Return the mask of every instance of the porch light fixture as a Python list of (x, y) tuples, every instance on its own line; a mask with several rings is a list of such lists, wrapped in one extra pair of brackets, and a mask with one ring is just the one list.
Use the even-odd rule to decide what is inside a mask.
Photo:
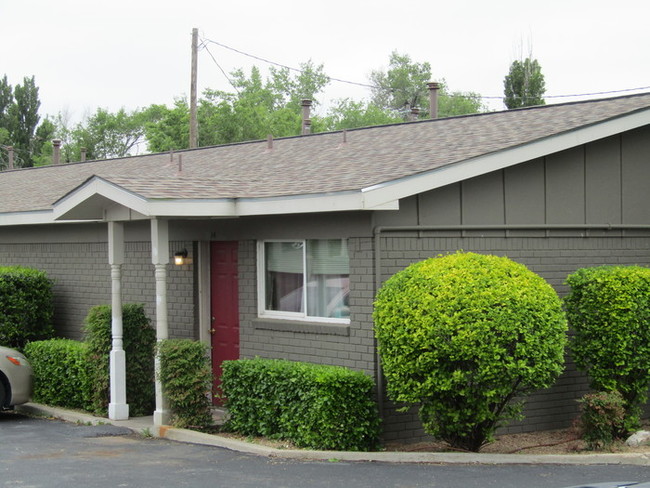
[(180, 251), (176, 252), (174, 255), (174, 264), (177, 265), (182, 265), (187, 264), (189, 263), (188, 256), (188, 252), (185, 248)]

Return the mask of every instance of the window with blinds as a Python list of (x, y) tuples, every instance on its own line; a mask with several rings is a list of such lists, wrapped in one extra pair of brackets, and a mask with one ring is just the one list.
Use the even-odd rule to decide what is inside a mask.
[(264, 297), (262, 315), (275, 315), (296, 318), (347, 319), (349, 315), (349, 259), (346, 239), (332, 239), (328, 240), (270, 241), (260, 244), (261, 257), (260, 262), (260, 283), (264, 288), (260, 295)]

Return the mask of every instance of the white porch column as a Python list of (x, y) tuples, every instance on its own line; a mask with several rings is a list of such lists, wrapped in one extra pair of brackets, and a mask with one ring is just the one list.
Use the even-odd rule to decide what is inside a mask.
[[(167, 265), (169, 261), (169, 246), (168, 221), (155, 218), (151, 220), (151, 230), (152, 262), (155, 267), (156, 297), (156, 334), (158, 342), (168, 338), (167, 299)], [(165, 425), (169, 423), (169, 412), (167, 402), (163, 395), (162, 388), (158, 375), (160, 365), (159, 356), (156, 355), (155, 362), (156, 376), (155, 385), (156, 407), (154, 414), (154, 426)]]
[(125, 420), (129, 418), (129, 406), (126, 402), (126, 359), (123, 347), (123, 329), (121, 283), (121, 267), (124, 262), (124, 227), (122, 222), (108, 222), (108, 237), (109, 263), (111, 267), (112, 293), (112, 349), (110, 353), (110, 400), (108, 410), (109, 419), (116, 420)]

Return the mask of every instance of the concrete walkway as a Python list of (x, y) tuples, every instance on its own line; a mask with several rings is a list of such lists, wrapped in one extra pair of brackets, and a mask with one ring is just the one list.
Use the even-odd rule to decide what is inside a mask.
[(156, 428), (153, 424), (153, 416), (141, 417), (120, 421), (116, 421), (101, 417), (98, 417), (85, 413), (31, 403), (15, 407), (17, 411), (30, 415), (55, 418), (70, 422), (89, 424), (109, 424), (128, 428), (136, 433), (155, 436), (175, 441), (224, 448), (235, 451), (269, 457), (306, 460), (326, 460), (404, 463), (471, 464), (547, 464), (596, 465), (609, 464), (650, 466), (650, 454), (640, 453), (575, 454), (567, 455), (486, 454), (480, 453), (362, 452), (301, 450), (279, 449), (220, 436), (166, 426)]

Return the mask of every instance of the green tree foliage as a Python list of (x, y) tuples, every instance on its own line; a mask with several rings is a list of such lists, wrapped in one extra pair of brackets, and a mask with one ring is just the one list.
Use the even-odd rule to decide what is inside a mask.
[(545, 90), (545, 83), (544, 76), (541, 71), (541, 67), (536, 59), (532, 59), (528, 57), (524, 60), (516, 60), (511, 64), (509, 72), (505, 77), (504, 82), (504, 103), (508, 109), (512, 109), (546, 104), (543, 97)]
[(80, 158), (80, 147), (86, 147), (86, 159), (104, 159), (129, 156), (137, 145), (144, 142), (145, 130), (146, 125), (152, 118), (161, 115), (155, 107), (150, 109), (138, 109), (131, 111), (127, 111), (123, 108), (114, 113), (102, 108), (98, 108), (95, 113), (79, 124), (71, 131), (70, 136), (71, 147), (69, 152), (70, 156)]
[(403, 118), (391, 110), (380, 109), (376, 104), (361, 101), (359, 102), (350, 99), (343, 99), (337, 101), (336, 105), (330, 108), (327, 115), (322, 122), (326, 130), (338, 130), (372, 126), (402, 122)]
[(650, 269), (636, 266), (617, 267), (603, 266), (580, 269), (566, 278), (571, 290), (565, 301), (569, 322), (575, 333), (570, 347), (576, 364), (590, 376), (592, 389), (602, 391), (619, 391), (625, 402), (628, 427), (632, 429), (638, 425), (641, 404), (645, 403), (650, 382)]
[[(301, 64), (299, 73), (294, 73), (285, 68), (272, 68), (268, 78), (264, 79), (258, 67), (252, 67), (249, 77), (241, 70), (235, 71), (229, 76), (234, 92), (206, 90), (198, 105), (199, 147), (266, 138), (268, 134), (280, 137), (300, 134), (302, 120), (301, 109), (301, 99), (310, 99), (315, 101), (317, 95), (329, 81), (323, 73), (323, 65), (315, 66), (310, 62)], [(189, 144), (189, 108), (186, 100), (177, 100), (174, 107), (170, 109), (158, 106), (157, 117), (146, 125), (146, 135), (149, 149), (153, 151), (163, 151), (186, 148)]]
[(468, 253), (458, 253), (417, 262), (387, 280), (377, 294), (374, 313), (375, 331), (390, 398), (396, 402), (420, 406), (419, 415), (426, 432), (458, 448), (477, 451), (492, 438), (495, 429), (507, 420), (519, 416), (523, 402), (513, 400), (536, 390), (551, 386), (563, 369), (566, 323), (560, 300), (555, 292), (542, 278), (521, 265), (506, 258)]
[[(422, 117), (427, 117), (429, 110), (429, 92), (427, 84), (432, 78), (431, 67), (428, 62), (420, 63), (412, 61), (409, 55), (399, 53), (395, 51), (390, 55), (388, 71), (376, 70), (371, 72), (370, 80), (373, 85), (372, 92), (372, 103), (382, 110), (390, 110), (401, 114), (403, 120), (407, 119), (411, 108), (415, 107), (419, 108)], [(480, 95), (473, 93), (450, 92), (444, 80), (439, 91), (438, 116), (445, 117), (475, 113), (485, 111), (486, 108), (482, 102)]]
[[(40, 118), (38, 113), (40, 102), (34, 76), (30, 77), (24, 77), (23, 83), (12, 87), (8, 82), (6, 74), (0, 81), (0, 144), (14, 147), (14, 163), (16, 167), (30, 167), (35, 165), (39, 160), (43, 151), (43, 145), (50, 141), (43, 138), (51, 135), (50, 127), (46, 126), (43, 130), (37, 131)], [(7, 157), (5, 151), (0, 151), (0, 168), (7, 167)]]

